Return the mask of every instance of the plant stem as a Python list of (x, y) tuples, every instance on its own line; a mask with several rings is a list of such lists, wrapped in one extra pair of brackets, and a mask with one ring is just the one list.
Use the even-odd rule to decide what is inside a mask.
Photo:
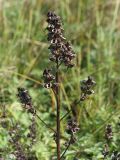
[(58, 60), (57, 63), (56, 70), (57, 68), (56, 73), (56, 83), (58, 84), (56, 88), (56, 96), (57, 110), (57, 121), (56, 119), (57, 125), (56, 123), (57, 127), (57, 138), (56, 136), (57, 140), (56, 138), (57, 148), (57, 160), (60, 160), (60, 91), (59, 76), (59, 69), (58, 71), (59, 67)]

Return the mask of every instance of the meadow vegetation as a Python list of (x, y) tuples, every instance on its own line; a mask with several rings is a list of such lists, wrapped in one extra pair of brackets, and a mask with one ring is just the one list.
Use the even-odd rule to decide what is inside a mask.
[[(43, 85), (43, 70), (48, 66), (52, 67), (52, 63), (48, 60), (49, 54), (47, 38), (46, 21), (48, 11), (54, 11), (61, 17), (65, 32), (63, 33), (67, 39), (71, 41), (76, 57), (74, 61), (75, 67), (69, 70), (63, 67), (60, 76), (62, 80), (60, 94), (62, 111), (60, 117), (64, 116), (67, 111), (71, 109), (71, 104), (76, 98), (79, 99), (81, 95), (80, 81), (90, 76), (96, 81), (96, 85), (94, 88), (95, 94), (91, 95), (84, 103), (77, 104), (72, 106), (71, 116), (76, 116), (77, 121), (80, 129), (77, 135), (77, 142), (69, 148), (65, 155), (65, 160), (102, 160), (106, 158), (110, 160), (119, 160), (118, 157), (115, 159), (115, 154), (119, 154), (120, 150), (120, 67), (120, 1), (118, 0), (34, 0), (0, 0), (0, 159), (9, 160), (14, 160), (14, 156), (12, 155), (13, 147), (10, 142), (10, 135), (11, 125), (18, 127), (18, 131), (21, 138), (21, 143), (26, 149), (30, 144), (26, 137), (29, 132), (29, 126), (31, 123), (31, 116), (26, 113), (17, 98), (17, 88), (26, 88), (31, 96), (35, 108), (38, 112), (39, 117), (43, 119), (49, 126), (55, 129), (56, 109), (56, 105), (55, 96), (52, 91), (44, 88)], [(36, 142), (32, 144), (30, 154), (33, 154), (32, 160), (54, 160), (56, 145), (53, 139), (53, 133), (37, 118)], [(66, 117), (61, 124), (61, 133), (63, 133), (66, 127)], [(64, 142), (68, 137), (67, 133), (61, 143), (64, 144)], [(108, 150), (107, 156), (105, 156), (105, 150)]]

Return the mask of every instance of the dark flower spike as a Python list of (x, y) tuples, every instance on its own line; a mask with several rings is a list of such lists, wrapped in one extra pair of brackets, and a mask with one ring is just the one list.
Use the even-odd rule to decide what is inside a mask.
[(47, 26), (48, 34), (48, 41), (50, 41), (50, 45), (48, 49), (50, 49), (51, 55), (50, 53), (50, 58), (49, 58), (50, 60), (55, 62), (55, 63), (59, 62), (60, 64), (63, 63), (64, 63), (65, 66), (69, 68), (73, 67), (74, 65), (72, 61), (75, 57), (75, 55), (69, 42), (67, 42), (65, 37), (63, 35), (63, 30), (61, 20), (62, 19), (53, 12), (48, 12), (47, 16), (48, 18), (47, 17), (48, 27)]
[[(31, 97), (26, 89), (22, 88), (18, 88), (18, 94), (17, 95), (20, 100), (20, 101), (23, 105), (23, 107), (27, 112), (32, 114), (34, 120), (35, 116), (44, 124), (44, 125), (55, 133), (55, 131), (50, 127), (48, 127), (50, 126), (46, 124), (36, 112), (36, 110), (33, 105), (32, 102), (32, 101)], [(33, 119), (32, 122), (34, 122)], [(46, 72), (45, 73), (46, 75)]]
[(23, 88), (18, 88), (18, 92), (17, 96), (19, 97), (20, 101), (23, 105), (23, 107), (27, 112), (32, 114), (31, 124), (30, 124), (29, 128), (29, 132), (27, 136), (30, 140), (30, 147), (29, 147), (30, 149), (36, 140), (36, 120), (35, 122), (36, 115), (36, 111), (32, 103), (32, 99), (27, 90)]
[(29, 94), (27, 90), (23, 88), (18, 88), (18, 92), (17, 96), (19, 97), (21, 103), (25, 105), (31, 105), (32, 104), (30, 95)]
[(78, 125), (76, 121), (72, 119), (71, 118), (68, 122), (67, 127), (67, 133), (71, 135), (70, 138), (70, 140), (65, 143), (66, 148), (64, 152), (62, 154), (60, 159), (62, 159), (64, 156), (66, 152), (70, 146), (71, 145), (75, 143), (76, 141), (75, 132), (76, 134), (79, 130), (79, 129)]
[(105, 129), (105, 137), (107, 141), (108, 141), (112, 140), (113, 136), (112, 126), (109, 124), (108, 124)]
[(16, 125), (11, 128), (9, 132), (10, 137), (9, 141), (11, 144), (14, 150), (14, 152), (12, 153), (16, 158), (18, 160), (27, 160), (27, 156), (26, 153), (23, 148), (20, 142), (20, 137), (21, 139), (20, 134), (19, 132), (21, 128), (20, 127), (17, 123)]
[(80, 100), (83, 101), (90, 95), (95, 93), (94, 92), (92, 89), (96, 83), (92, 78), (91, 76), (87, 76), (89, 77), (85, 80), (81, 81), (81, 95)]
[(24, 105), (24, 109), (28, 112), (32, 114), (36, 114), (36, 110), (34, 108), (32, 104), (32, 99), (28, 92), (25, 88), (18, 88), (18, 94), (17, 95), (22, 105), (23, 104)]

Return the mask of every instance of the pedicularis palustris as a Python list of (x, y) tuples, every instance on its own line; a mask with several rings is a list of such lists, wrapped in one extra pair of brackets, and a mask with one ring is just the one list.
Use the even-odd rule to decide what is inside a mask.
[[(65, 143), (65, 149), (61, 154), (61, 143), (60, 143), (62, 136), (60, 130), (60, 124), (63, 119), (71, 112), (71, 110), (62, 117), (60, 117), (60, 112), (62, 108), (61, 105), (60, 92), (61, 88), (60, 87), (61, 82), (60, 77), (61, 69), (61, 65), (65, 65), (66, 69), (70, 69), (75, 66), (73, 62), (74, 59), (76, 55), (75, 54), (71, 46), (70, 42), (67, 41), (63, 34), (64, 29), (63, 29), (62, 25), (61, 18), (58, 16), (53, 12), (48, 12), (47, 17), (47, 21), (48, 25), (47, 27), (48, 35), (47, 40), (48, 40), (50, 44), (48, 50), (49, 48), (50, 52), (49, 60), (53, 62), (53, 67), (51, 68), (46, 68), (43, 72), (43, 77), (44, 81), (43, 86), (48, 89), (52, 90), (55, 96), (56, 100), (56, 128), (55, 130), (48, 125), (38, 116), (37, 112), (32, 103), (31, 97), (28, 93), (28, 91), (23, 88), (18, 88), (18, 96), (24, 108), (28, 113), (32, 114), (33, 120), (38, 117), (44, 125), (52, 131), (54, 132), (54, 138), (57, 148), (56, 156), (57, 160), (60, 160), (64, 158), (66, 152), (70, 146), (72, 144), (76, 142), (76, 139), (75, 134), (79, 131), (79, 127), (75, 119), (70, 117), (68, 120), (66, 128), (66, 132), (70, 135), (70, 139)], [(92, 77), (89, 76), (87, 79), (82, 81), (81, 84), (81, 95), (78, 100), (74, 100), (72, 104), (76, 105), (80, 102), (84, 101), (88, 96), (94, 93), (92, 89), (95, 83), (95, 81), (93, 81)], [(35, 133), (32, 133), (34, 125), (31, 124), (30, 128), (30, 132), (29, 136), (32, 137), (32, 135), (35, 135)], [(35, 136), (32, 138), (31, 139), (35, 139)]]

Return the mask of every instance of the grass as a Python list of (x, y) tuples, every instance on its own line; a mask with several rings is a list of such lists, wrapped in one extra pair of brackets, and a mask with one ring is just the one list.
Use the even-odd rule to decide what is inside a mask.
[[(55, 111), (55, 98), (51, 91), (47, 91), (41, 87), (43, 69), (50, 64), (48, 61), (48, 56), (49, 52), (47, 48), (48, 46), (46, 38), (46, 15), (49, 10), (55, 10), (62, 18), (64, 24), (64, 28), (66, 32), (66, 36), (72, 43), (77, 56), (76, 61), (76, 67), (66, 75), (66, 70), (63, 69), (62, 77), (64, 82), (61, 86), (62, 90), (61, 95), (62, 100), (63, 112), (61, 116), (64, 115), (64, 108), (69, 107), (73, 99), (80, 96), (80, 92), (79, 88), (80, 84), (80, 80), (84, 79), (88, 75), (92, 75), (97, 82), (95, 95), (82, 106), (77, 106), (78, 116), (81, 130), (78, 136), (78, 142), (67, 154), (67, 160), (73, 160), (73, 154), (72, 156), (73, 149), (80, 153), (78, 154), (78, 158), (83, 159), (87, 159), (87, 156), (92, 156), (93, 160), (99, 159), (104, 142), (103, 135), (106, 124), (110, 123), (114, 126), (117, 121), (120, 114), (120, 82), (119, 84), (120, 76), (120, 65), (119, 61), (120, 57), (120, 48), (119, 44), (120, 38), (120, 25), (119, 21), (120, 13), (120, 4), (119, 0), (112, 1), (112, 0), (107, 1), (95, 0), (80, 0), (82, 1), (74, 0), (63, 0), (59, 1), (55, 0), (51, 1), (47, 0), (14, 0), (10, 1), (6, 0), (0, 0), (0, 94), (1, 106), (5, 104), (9, 110), (8, 114), (15, 117), (16, 121), (19, 121), (19, 114), (15, 112), (21, 109), (18, 105), (16, 98), (16, 88), (19, 86), (24, 86), (29, 88), (31, 94), (35, 105), (39, 108), (41, 117), (51, 125), (55, 125), (53, 123)], [(39, 159), (46, 160), (50, 159), (51, 151), (50, 147), (54, 148), (55, 147), (48, 130), (39, 123), (38, 133), (39, 131), (38, 142), (34, 147), (34, 148)], [(6, 135), (7, 133), (0, 128), (0, 143), (2, 147), (7, 147)], [(22, 124), (26, 119), (21, 121)], [(65, 125), (63, 121), (63, 129)]]

